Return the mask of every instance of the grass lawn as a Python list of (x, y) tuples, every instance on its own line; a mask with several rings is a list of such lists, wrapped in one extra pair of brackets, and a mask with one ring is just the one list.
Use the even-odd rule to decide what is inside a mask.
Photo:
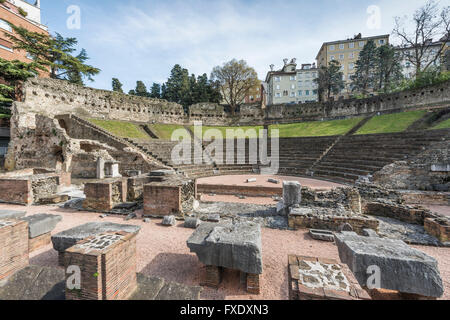
[[(215, 126), (203, 126), (202, 129), (203, 133), (203, 137), (205, 137), (205, 132), (211, 129), (219, 130), (222, 134), (222, 138), (227, 138), (226, 134), (227, 130), (233, 130), (233, 134), (236, 134), (237, 139), (238, 138), (245, 138), (250, 137), (245, 135), (246, 131), (250, 130), (254, 130), (256, 137), (259, 135), (259, 130), (263, 129), (263, 126), (241, 126), (237, 127)], [(190, 128), (194, 133), (194, 127), (192, 126)], [(196, 135), (198, 136), (197, 132)]]
[(289, 124), (273, 125), (269, 127), (269, 132), (271, 128), (272, 129), (279, 129), (279, 134), (280, 138), (297, 137), (329, 136), (340, 135), (346, 134), (348, 132), (360, 122), (363, 119), (359, 117), (356, 118), (341, 120), (326, 121), (322, 122), (318, 121)]
[(9, 114), (0, 114), (0, 119), (9, 118), (11, 118), (11, 115)]
[(448, 119), (446, 120), (441, 122), (435, 126), (431, 128), (432, 130), (439, 129), (445, 129), (450, 128), (450, 119)]
[(416, 121), (425, 116), (426, 111), (409, 111), (411, 112), (406, 112), (391, 114), (377, 116), (373, 117), (370, 121), (357, 131), (357, 135), (365, 134), (388, 133), (403, 132), (412, 124)]
[(138, 139), (148, 140), (150, 138), (138, 125), (128, 122), (109, 120), (105, 120), (89, 119), (89, 121), (98, 126), (104, 129), (121, 138)]
[(181, 129), (185, 129), (182, 125), (162, 124), (148, 124), (149, 128), (162, 140), (171, 140), (172, 134), (175, 130)]

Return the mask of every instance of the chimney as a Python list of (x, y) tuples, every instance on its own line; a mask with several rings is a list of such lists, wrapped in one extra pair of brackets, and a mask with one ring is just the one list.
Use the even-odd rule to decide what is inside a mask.
[(284, 66), (286, 66), (289, 60), (286, 58), (284, 60), (283, 58)]
[(270, 66), (270, 70), (273, 71), (274, 71), (274, 64), (271, 64)]

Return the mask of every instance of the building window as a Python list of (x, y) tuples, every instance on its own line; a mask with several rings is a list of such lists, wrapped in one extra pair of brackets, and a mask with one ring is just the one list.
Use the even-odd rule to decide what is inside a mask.
[(332, 55), (330, 58), (330, 62), (331, 61), (335, 60), (335, 56)]
[(13, 52), (13, 49), (8, 47), (1, 44), (0, 43), (0, 48), (1, 48), (10, 52)]
[(276, 97), (279, 98), (281, 98), (281, 93), (276, 93)]
[(355, 55), (354, 57), (354, 53), (349, 53), (349, 57), (350, 59), (354, 59)]
[(288, 96), (289, 94), (287, 90), (283, 91), (283, 96)]
[(281, 78), (279, 77), (275, 77), (275, 81), (278, 82), (282, 81), (281, 80)]
[(306, 90), (305, 93), (306, 96), (309, 96), (310, 92), (309, 90)]
[(0, 19), (0, 28), (1, 28), (7, 31), (12, 32), (12, 28), (11, 27), (8, 23), (8, 22), (2, 19)]
[(351, 42), (353, 43), (349, 43), (349, 48), (355, 48), (355, 43)]
[(277, 85), (276, 88), (278, 90), (280, 90), (280, 85)]
[(344, 54), (340, 54), (342, 55), (339, 55), (339, 59), (342, 60), (344, 60)]
[(302, 90), (298, 91), (298, 96), (302, 96), (302, 91), (300, 91)]
[(296, 95), (296, 93), (295, 92), (291, 92), (291, 97), (295, 97)]
[(292, 83), (291, 88), (291, 89), (295, 89), (296, 88), (294, 83), (293, 85)]
[(340, 44), (339, 47), (341, 50), (345, 49), (345, 44)]
[(350, 63), (349, 66), (349, 70), (353, 70), (354, 68), (354, 63)]
[(318, 90), (313, 90), (313, 94), (316, 95), (318, 94)]
[(362, 48), (363, 48), (365, 44), (364, 41), (360, 41), (359, 43), (359, 47)]
[(330, 45), (330, 50), (333, 51), (335, 50), (335, 45)]
[(384, 45), (385, 44), (385, 40), (384, 39), (380, 39), (379, 42), (380, 45)]
[(290, 80), (293, 81), (297, 80), (296, 79), (296, 77), (294, 76), (290, 76)]

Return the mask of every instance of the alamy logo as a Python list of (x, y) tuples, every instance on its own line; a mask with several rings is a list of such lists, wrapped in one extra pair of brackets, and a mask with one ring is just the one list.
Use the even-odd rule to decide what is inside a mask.
[(70, 15), (67, 20), (66, 23), (68, 29), (71, 30), (80, 30), (81, 28), (81, 9), (79, 6), (75, 5), (70, 5), (67, 9), (66, 13)]
[(368, 279), (366, 284), (368, 289), (380, 289), (381, 287), (381, 270), (379, 266), (374, 265), (367, 267), (367, 275), (369, 275)]
[[(268, 155), (269, 138), (268, 129), (262, 129), (258, 130), (251, 128), (246, 130), (240, 129), (226, 129), (225, 138), (222, 131), (218, 129), (213, 129), (203, 130), (202, 122), (195, 122), (193, 131), (197, 140), (193, 140), (189, 132), (185, 129), (178, 129), (173, 132), (171, 140), (175, 142), (180, 142), (172, 149), (172, 162), (174, 165), (207, 164), (213, 164), (242, 165), (247, 164), (260, 166), (260, 174), (274, 175), (278, 173), (279, 167), (279, 130), (270, 130), (270, 146), (271, 156)], [(205, 147), (203, 151), (203, 144)]]

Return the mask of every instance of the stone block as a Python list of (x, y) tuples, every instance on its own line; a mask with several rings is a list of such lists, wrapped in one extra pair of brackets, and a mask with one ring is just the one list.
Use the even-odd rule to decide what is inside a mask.
[(280, 181), (276, 179), (268, 179), (268, 181), (269, 183), (278, 184), (280, 183)]
[(396, 240), (358, 236), (349, 234), (336, 234), (336, 243), (339, 250), (339, 254), (342, 262), (347, 264), (354, 274), (361, 286), (366, 286), (368, 281), (368, 268), (371, 266), (377, 266), (381, 272), (381, 289), (394, 290), (404, 293), (408, 293), (431, 297), (441, 297), (444, 292), (443, 283), (439, 272), (437, 260), (427, 255), (420, 251), (412, 248), (402, 241)]
[(283, 182), (283, 200), (286, 207), (290, 207), (301, 203), (301, 185), (299, 182), (291, 181), (285, 181), (287, 182)]
[(0, 251), (0, 281), (8, 278), (18, 271), (28, 266), (29, 262), (28, 224), (24, 221), (14, 220), (0, 220), (0, 242), (1, 246)]
[(218, 224), (208, 223), (202, 223), (188, 240), (187, 244), (191, 251), (196, 253), (200, 261), (207, 266), (214, 266), (227, 268), (240, 271), (251, 274), (262, 274), (263, 270), (262, 261), (262, 252), (261, 229), (259, 224), (248, 222), (242, 222), (232, 223), (231, 222)]
[(201, 220), (197, 218), (192, 218), (190, 217), (185, 219), (184, 227), (187, 228), (193, 229), (197, 229), (197, 227), (201, 224)]
[(62, 216), (58, 215), (44, 214), (37, 214), (20, 219), (27, 222), (28, 222), (28, 226), (29, 236), (30, 239), (36, 238), (42, 235), (49, 233), (54, 230), (57, 224), (62, 220)]
[[(81, 288), (72, 290), (66, 289), (66, 300), (124, 300), (129, 298), (137, 288), (136, 263), (136, 234), (123, 232), (105, 232), (88, 238), (67, 249), (64, 255), (64, 265), (66, 269), (71, 265), (79, 266), (81, 270)], [(71, 276), (68, 272), (66, 279)]]
[(102, 233), (109, 232), (119, 232), (121, 231), (129, 233), (133, 233), (137, 234), (142, 227), (131, 225), (118, 224), (106, 222), (102, 223), (98, 222), (91, 222), (62, 232), (52, 236), (52, 241), (54, 249), (59, 252), (62, 253), (69, 248), (73, 246), (78, 242), (82, 240)]
[(311, 229), (309, 233), (312, 238), (316, 240), (331, 242), (334, 242), (334, 233), (330, 231), (324, 230)]
[(104, 179), (105, 177), (105, 160), (103, 158), (99, 158), (97, 161), (96, 178), (99, 179)]
[(363, 229), (363, 236), (369, 237), (373, 237), (378, 238), (379, 236), (376, 231), (375, 231), (371, 229)]
[(7, 210), (0, 210), (0, 220), (7, 219), (15, 219), (17, 220), (26, 216), (26, 211)]
[(175, 216), (165, 216), (162, 222), (162, 225), (165, 226), (174, 226), (176, 225), (176, 221)]
[(50, 233), (43, 234), (35, 238), (30, 238), (29, 241), (29, 253), (31, 253), (37, 250), (50, 244), (51, 244), (51, 233), (49, 232)]
[(181, 186), (177, 185), (172, 186), (168, 185), (148, 184), (144, 186), (144, 216), (161, 216), (179, 214), (182, 212), (182, 190)]
[(211, 222), (218, 223), (221, 221), (221, 218), (219, 214), (210, 214), (209, 216), (208, 214), (207, 221)]

